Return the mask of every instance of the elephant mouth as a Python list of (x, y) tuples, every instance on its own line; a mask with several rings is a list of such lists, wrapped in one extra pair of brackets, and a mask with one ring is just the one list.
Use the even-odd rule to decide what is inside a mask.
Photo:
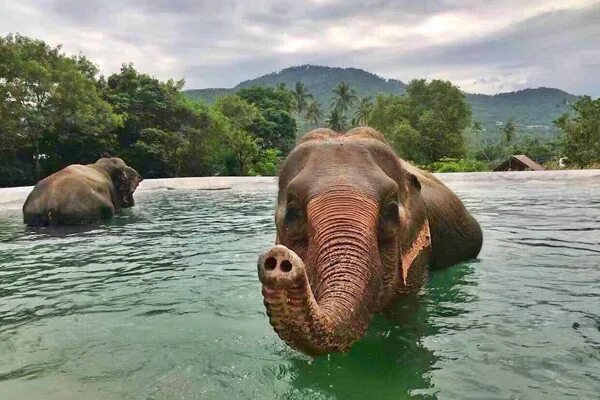
[(135, 201), (133, 196), (133, 192), (132, 192), (125, 194), (122, 199), (122, 206), (125, 208), (131, 207), (135, 205)]

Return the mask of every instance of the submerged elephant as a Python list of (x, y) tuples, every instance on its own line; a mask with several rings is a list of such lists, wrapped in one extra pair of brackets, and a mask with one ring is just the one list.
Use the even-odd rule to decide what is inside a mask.
[(268, 316), (275, 331), (291, 347), (311, 355), (348, 350), (354, 342), (363, 336), (373, 315), (387, 307), (398, 296), (418, 290), (427, 281), (428, 265), (436, 269), (477, 257), (482, 245), (482, 232), (478, 223), (468, 212), (456, 195), (434, 176), (398, 158), (379, 131), (369, 128), (356, 128), (343, 135), (328, 129), (317, 129), (307, 133), (283, 163), (279, 178), (278, 201), (275, 218), (277, 230), (276, 244), (258, 258), (258, 272)]
[(71, 165), (49, 176), (37, 183), (27, 198), (23, 207), (24, 222), (29, 225), (78, 225), (112, 217), (121, 208), (133, 207), (134, 203), (133, 193), (142, 179), (136, 170), (128, 166), (119, 158), (101, 158), (95, 164), (81, 165)]

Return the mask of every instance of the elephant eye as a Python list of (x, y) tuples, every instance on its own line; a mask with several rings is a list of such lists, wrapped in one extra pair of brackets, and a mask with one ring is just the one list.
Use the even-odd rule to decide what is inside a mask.
[(288, 234), (293, 238), (298, 238), (304, 235), (304, 215), (300, 209), (294, 206), (288, 206), (285, 212), (284, 219), (284, 226)]
[(399, 226), (399, 220), (400, 220), (398, 203), (394, 201), (395, 202), (388, 203), (382, 210), (380, 216), (379, 227), (380, 235), (385, 236), (395, 234)]

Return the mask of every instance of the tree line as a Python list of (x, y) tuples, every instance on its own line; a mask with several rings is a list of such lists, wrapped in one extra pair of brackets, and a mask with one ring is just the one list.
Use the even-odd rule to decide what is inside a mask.
[(438, 169), (457, 164), (453, 168), (472, 170), (487, 169), (494, 162), (512, 152), (540, 152), (550, 156), (567, 155), (578, 167), (600, 162), (599, 134), (600, 101), (583, 96), (573, 107), (573, 111), (554, 122), (564, 133), (563, 138), (555, 143), (543, 143), (528, 137), (516, 138), (519, 128), (510, 120), (500, 128), (497, 142), (487, 143), (482, 138), (481, 125), (471, 121), (471, 110), (459, 88), (446, 81), (412, 80), (403, 96), (387, 95), (359, 98), (348, 83), (342, 82), (332, 89), (331, 103), (326, 107), (319, 104), (300, 81), (290, 89), (281, 84), (274, 87), (255, 86), (239, 90), (236, 94), (224, 96), (211, 105), (189, 100), (182, 92), (184, 80), (161, 81), (137, 70), (130, 64), (124, 64), (119, 72), (106, 77), (100, 75), (97, 67), (83, 55), (66, 56), (60, 46), (52, 47), (41, 41), (18, 35), (0, 36), (0, 186), (28, 185), (72, 163), (91, 163), (104, 153), (121, 157), (147, 178), (218, 175), (271, 175), (276, 173), (280, 160), (293, 148), (298, 133), (319, 126), (327, 126), (340, 132), (355, 126), (370, 125), (384, 133), (399, 155), (422, 166)]

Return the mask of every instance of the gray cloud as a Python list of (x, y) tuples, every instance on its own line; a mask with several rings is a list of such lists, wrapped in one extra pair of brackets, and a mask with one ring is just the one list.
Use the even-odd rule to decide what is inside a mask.
[(408, 80), (421, 77), (449, 79), (468, 91), (493, 92), (545, 85), (563, 88), (572, 92), (600, 95), (600, 74), (595, 73), (600, 59), (600, 2), (593, 0), (548, 0), (462, 1), (436, 0), (419, 2), (383, 0), (351, 1), (343, 0), (281, 1), (185, 0), (167, 1), (153, 0), (82, 2), (75, 0), (21, 0), (0, 3), (0, 34), (15, 32), (42, 39), (53, 45), (62, 43), (68, 53), (82, 52), (98, 64), (104, 74), (115, 72), (123, 62), (133, 62), (140, 69), (163, 79), (184, 77), (189, 88), (199, 87), (232, 86), (240, 81), (292, 65), (309, 63), (364, 68), (387, 77)]

